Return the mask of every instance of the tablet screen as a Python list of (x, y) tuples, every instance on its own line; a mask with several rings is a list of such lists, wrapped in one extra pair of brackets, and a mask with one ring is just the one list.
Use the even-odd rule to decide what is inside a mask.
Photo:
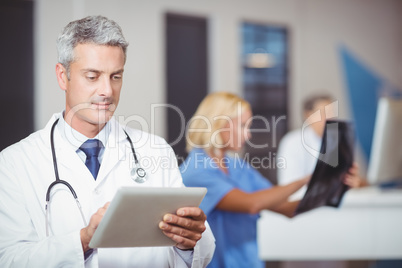
[(206, 188), (197, 187), (164, 188), (154, 187), (124, 187), (119, 189), (110, 204), (92, 238), (89, 245), (92, 248), (125, 247), (171, 246), (176, 244), (171, 239), (165, 236), (158, 226), (163, 217), (166, 213), (170, 213), (174, 214), (180, 207), (198, 207), (206, 193)]

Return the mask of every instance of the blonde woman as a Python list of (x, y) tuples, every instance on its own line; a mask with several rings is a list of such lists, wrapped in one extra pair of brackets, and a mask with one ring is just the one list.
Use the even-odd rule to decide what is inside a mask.
[[(249, 104), (243, 99), (233, 94), (224, 92), (209, 94), (202, 102), (191, 119), (186, 133), (188, 157), (180, 167), (184, 183), (188, 186), (207, 187), (208, 191), (206, 196), (201, 204), (202, 209), (208, 217), (208, 221), (216, 239), (216, 249), (213, 259), (208, 267), (264, 267), (264, 263), (259, 259), (256, 238), (256, 223), (260, 210), (267, 209), (280, 213), (290, 217), (294, 212), (298, 202), (288, 202), (288, 197), (307, 183), (310, 177), (304, 178), (283, 186), (274, 186), (248, 163), (239, 157), (237, 153), (251, 136), (249, 129), (252, 119), (252, 112)], [(231, 156), (227, 152), (234, 152)]]

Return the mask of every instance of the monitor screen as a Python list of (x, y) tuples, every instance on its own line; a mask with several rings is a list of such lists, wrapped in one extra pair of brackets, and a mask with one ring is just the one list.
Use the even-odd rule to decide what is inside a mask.
[(326, 123), (319, 156), (315, 169), (313, 173), (306, 192), (303, 198), (300, 202), (295, 212), (295, 215), (302, 213), (321, 206), (327, 206), (338, 207), (344, 194), (349, 189), (343, 182), (345, 176), (352, 165), (354, 160), (354, 127), (352, 123), (347, 121), (329, 120)]
[(402, 182), (402, 99), (381, 98), (378, 104), (373, 139), (367, 177), (370, 184), (386, 185), (387, 183)]

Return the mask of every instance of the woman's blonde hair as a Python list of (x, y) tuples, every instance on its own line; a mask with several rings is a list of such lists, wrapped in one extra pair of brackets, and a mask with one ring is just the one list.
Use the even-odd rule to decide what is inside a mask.
[(195, 113), (188, 123), (186, 131), (186, 149), (188, 152), (195, 148), (202, 148), (208, 151), (211, 151), (215, 148), (219, 147), (222, 143), (219, 130), (225, 126), (229, 119), (233, 119), (241, 115), (244, 111), (251, 110), (250, 104), (242, 98), (234, 94), (227, 92), (218, 92), (209, 94), (205, 97), (198, 107)]

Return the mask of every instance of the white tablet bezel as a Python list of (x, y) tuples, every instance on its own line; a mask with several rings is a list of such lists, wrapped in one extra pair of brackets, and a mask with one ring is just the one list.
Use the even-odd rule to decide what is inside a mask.
[(172, 246), (176, 243), (162, 233), (164, 232), (157, 226), (165, 213), (175, 213), (178, 208), (185, 207), (198, 207), (207, 192), (206, 188), (197, 187), (164, 188), (162, 187), (122, 187), (116, 193), (94, 234), (89, 244), (90, 248), (133, 247), (147, 247)]

